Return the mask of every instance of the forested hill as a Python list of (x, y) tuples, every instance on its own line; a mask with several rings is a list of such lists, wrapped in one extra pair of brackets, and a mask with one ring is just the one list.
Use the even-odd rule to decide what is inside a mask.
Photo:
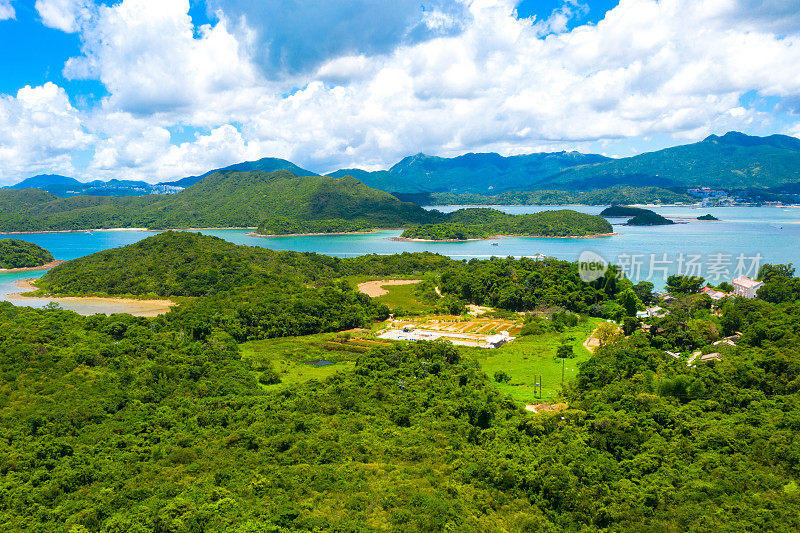
[(164, 185), (177, 186), (186, 188), (217, 172), (224, 172), (228, 171), (245, 172), (257, 171), (264, 172), (273, 172), (283, 170), (288, 171), (298, 176), (317, 176), (318, 174), (302, 168), (287, 160), (278, 158), (266, 157), (258, 160), (238, 163), (221, 168), (212, 170), (198, 176), (192, 176), (169, 182), (163, 182), (158, 185)]
[(596, 189), (616, 185), (675, 187), (690, 187), (705, 186), (728, 189), (765, 188), (800, 182), (800, 139), (783, 135), (774, 135), (766, 137), (749, 136), (738, 132), (729, 132), (722, 136), (712, 135), (698, 143), (683, 145), (638, 155), (565, 170), (537, 184), (537, 188), (550, 188), (576, 190)]
[(388, 256), (370, 255), (344, 259), (306, 252), (276, 251), (261, 247), (238, 245), (220, 238), (192, 232), (166, 231), (126, 246), (102, 251), (66, 262), (48, 271), (36, 284), (46, 292), (61, 295), (107, 294), (112, 295), (205, 296), (241, 286), (268, 283), (301, 284), (306, 285), (354, 274), (381, 275), (406, 274), (411, 275), (440, 270), (458, 263), (447, 257), (431, 253), (405, 254)]
[(49, 251), (33, 243), (18, 239), (0, 239), (0, 269), (28, 268), (41, 266), (54, 260), (54, 258)]
[(578, 212), (573, 210), (545, 210), (537, 213), (514, 215), (487, 208), (469, 208), (447, 214), (444, 222), (416, 226), (406, 229), (402, 234), (402, 238), (430, 240), (455, 240), (478, 239), (504, 235), (558, 237), (583, 237), (609, 234), (613, 232), (611, 224), (601, 217)]
[(117, 198), (80, 196), (62, 199), (38, 190), (0, 190), (0, 231), (32, 231), (130, 227), (165, 228), (214, 227), (256, 227), (267, 218), (279, 217), (298, 220), (353, 219), (367, 220), (373, 227), (397, 227), (410, 223), (429, 222), (431, 215), (417, 205), (401, 201), (385, 192), (371, 189), (353, 178), (337, 179), (326, 177), (299, 177), (287, 171), (265, 172), (237, 172), (231, 171), (212, 174), (186, 190), (174, 195)]

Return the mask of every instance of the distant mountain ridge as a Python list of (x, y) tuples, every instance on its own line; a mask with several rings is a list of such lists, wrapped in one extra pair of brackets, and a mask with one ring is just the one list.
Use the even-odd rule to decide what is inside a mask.
[[(615, 187), (658, 187), (676, 190), (701, 186), (729, 189), (768, 189), (777, 192), (796, 190), (800, 181), (800, 139), (786, 135), (754, 136), (732, 131), (721, 136), (712, 135), (696, 143), (671, 147), (626, 158), (612, 159), (601, 155), (572, 152), (537, 153), (504, 157), (496, 153), (470, 153), (450, 158), (418, 154), (404, 158), (387, 170), (372, 171), (350, 168), (337, 170), (326, 175), (336, 178), (351, 176), (370, 187), (394, 194), (409, 195), (440, 193), (494, 195), (510, 192), (533, 191), (590, 191)], [(8, 188), (37, 188), (64, 197), (79, 194), (118, 196), (157, 194), (188, 187), (217, 172), (288, 171), (297, 176), (319, 176), (285, 159), (267, 157), (258, 160), (239, 163), (198, 175), (152, 185), (139, 181), (114, 180), (85, 183), (64, 176), (42, 175), (29, 178)]]
[(342, 170), (329, 174), (335, 177), (350, 174), (371, 187), (394, 193), (410, 193), (441, 192), (495, 194), (506, 191), (527, 189), (534, 183), (568, 168), (607, 161), (607, 157), (595, 154), (582, 154), (578, 152), (554, 152), (511, 156), (506, 157), (495, 153), (470, 153), (451, 158), (432, 156), (420, 153), (403, 159), (386, 171), (367, 172), (350, 169)]
[(264, 172), (287, 171), (297, 176), (318, 176), (318, 174), (302, 168), (287, 160), (278, 158), (266, 157), (258, 160), (238, 163), (221, 168), (212, 170), (198, 176), (192, 176), (169, 182), (162, 182), (158, 185), (176, 186), (186, 188), (197, 183), (206, 177), (218, 172), (234, 171), (241, 172), (259, 171)]
[(44, 174), (28, 178), (18, 183), (4, 188), (17, 190), (26, 189), (39, 189), (63, 198), (79, 195), (104, 196), (141, 196), (151, 194), (162, 194), (176, 191), (176, 188), (159, 184), (151, 184), (144, 181), (124, 180), (112, 179), (108, 181), (96, 180), (88, 182), (82, 182), (74, 178), (55, 174)]
[(591, 165), (567, 169), (537, 184), (542, 188), (563, 188), (567, 190), (587, 190), (619, 185), (674, 187), (682, 188), (704, 186), (727, 189), (770, 188), (800, 182), (800, 139), (784, 135), (772, 135), (765, 137), (751, 136), (737, 132), (729, 132), (722, 136), (712, 135), (697, 143), (672, 147), (627, 158), (617, 159)]

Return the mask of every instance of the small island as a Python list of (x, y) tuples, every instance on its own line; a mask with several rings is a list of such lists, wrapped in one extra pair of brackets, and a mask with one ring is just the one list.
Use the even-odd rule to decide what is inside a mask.
[(45, 266), (54, 262), (54, 257), (49, 251), (33, 243), (18, 239), (0, 239), (0, 270), (15, 270), (32, 269)]
[(651, 210), (635, 207), (614, 205), (603, 210), (599, 215), (603, 217), (631, 217), (625, 224), (631, 226), (645, 226), (668, 225), (673, 224), (675, 222), (658, 214)]
[(621, 205), (613, 205), (602, 210), (599, 216), (606, 217), (634, 217), (638, 215), (649, 213), (653, 213), (653, 211), (647, 209)]
[(462, 209), (449, 214), (447, 222), (419, 225), (406, 229), (399, 239), (408, 240), (439, 241), (461, 241), (485, 239), (500, 236), (551, 237), (566, 238), (583, 238), (612, 235), (613, 230), (610, 224), (601, 217), (567, 210), (544, 211), (530, 214), (512, 215), (491, 209)]
[(645, 212), (635, 216), (628, 220), (627, 225), (632, 226), (645, 226), (668, 225), (674, 224), (675, 222), (660, 215), (652, 211), (645, 210)]
[(697, 220), (704, 221), (718, 221), (719, 219), (710, 214), (706, 214), (706, 215), (699, 216), (698, 215)]

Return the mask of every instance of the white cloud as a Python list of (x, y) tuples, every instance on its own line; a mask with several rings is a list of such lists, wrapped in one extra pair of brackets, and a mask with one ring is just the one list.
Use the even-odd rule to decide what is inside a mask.
[(15, 19), (15, 11), (12, 5), (11, 0), (0, 0), (0, 20)]
[(92, 0), (36, 0), (35, 4), (35, 8), (39, 14), (44, 25), (70, 33), (78, 31), (80, 27), (80, 22), (88, 19), (91, 15), (91, 10), (93, 6)]
[(196, 134), (194, 141), (171, 144), (171, 133), (165, 128), (149, 124), (144, 120), (126, 113), (116, 113), (103, 117), (103, 124), (97, 126), (105, 139), (98, 142), (96, 152), (88, 170), (92, 175), (107, 178), (122, 176), (154, 182), (204, 173), (208, 170), (259, 157), (258, 145), (247, 143), (235, 127), (227, 124), (211, 130), (206, 134)]
[(72, 164), (73, 151), (88, 148), (92, 138), (82, 126), (78, 113), (71, 105), (64, 90), (51, 82), (38, 87), (27, 86), (19, 90), (16, 96), (0, 95), (0, 182), (13, 183), (34, 173), (59, 172), (70, 174), (74, 171)]
[(69, 78), (93, 78), (101, 80), (111, 95), (105, 103), (107, 108), (145, 115), (216, 107), (220, 115), (237, 106), (236, 102), (248, 96), (244, 91), (258, 80), (257, 70), (247, 57), (246, 48), (248, 36), (245, 30), (235, 36), (228, 28), (228, 23), (224, 18), (215, 25), (194, 26), (188, 14), (189, 0), (125, 0), (119, 4), (99, 7), (97, 14), (82, 30), (84, 56), (71, 58), (65, 66), (64, 73)]

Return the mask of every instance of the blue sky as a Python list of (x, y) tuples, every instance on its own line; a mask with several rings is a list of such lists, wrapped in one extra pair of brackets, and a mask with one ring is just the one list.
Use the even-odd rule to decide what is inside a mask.
[(151, 181), (181, 177), (247, 159), (275, 155), (322, 173), (342, 167), (386, 168), (407, 154), (419, 152), (450, 156), (472, 151), (496, 151), (506, 155), (539, 151), (576, 150), (622, 156), (698, 140), (733, 129), (753, 134), (800, 134), (800, 80), (793, 65), (800, 64), (800, 7), (797, 0), (721, 0), (712, 3), (683, 0), (395, 0), (390, 3), (350, 0), (321, 3), (311, 0), (139, 0), (0, 0), (0, 185), (40, 173), (62, 173), (84, 179), (136, 178)]

